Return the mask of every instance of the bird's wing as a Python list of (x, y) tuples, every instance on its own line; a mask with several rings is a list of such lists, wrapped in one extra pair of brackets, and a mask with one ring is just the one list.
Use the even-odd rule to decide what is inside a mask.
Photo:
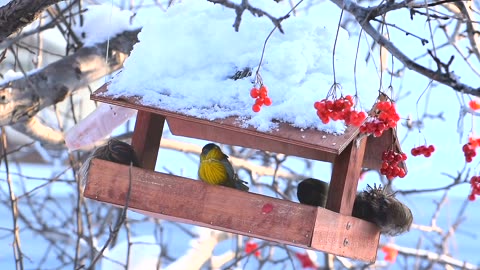
[(220, 160), (222, 161), (220, 161), (224, 166), (227, 172), (228, 178), (233, 180), (235, 177), (235, 173), (232, 165), (228, 159), (228, 156), (224, 155), (226, 156)]

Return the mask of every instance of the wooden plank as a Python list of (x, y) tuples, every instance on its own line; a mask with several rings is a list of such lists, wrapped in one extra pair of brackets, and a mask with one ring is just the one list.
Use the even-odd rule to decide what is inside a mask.
[[(114, 97), (108, 95), (107, 85), (104, 85), (91, 95), (91, 99), (102, 102), (154, 113), (165, 116), (169, 122), (170, 128), (173, 134), (178, 135), (192, 137), (197, 137), (198, 129), (192, 130), (188, 124), (185, 128), (184, 123), (197, 123), (205, 129), (216, 128), (223, 130), (241, 134), (249, 139), (244, 139), (241, 143), (262, 138), (278, 142), (275, 146), (281, 149), (272, 149), (271, 151), (282, 153), (283, 149), (282, 144), (287, 144), (292, 145), (291, 148), (302, 147), (318, 151), (318, 150), (336, 155), (341, 153), (359, 132), (357, 127), (349, 127), (345, 133), (340, 135), (331, 134), (313, 129), (306, 129), (302, 131), (286, 123), (278, 123), (278, 129), (272, 131), (267, 133), (261, 132), (252, 127), (243, 128), (241, 122), (235, 117), (231, 117), (224, 119), (216, 119), (212, 120), (202, 119), (142, 104), (140, 97)], [(204, 133), (206, 137), (215, 134), (217, 139), (220, 135), (217, 132)], [(241, 144), (228, 143), (228, 144), (249, 147)], [(203, 138), (208, 140), (217, 141), (207, 138)], [(260, 149), (257, 146), (252, 148)], [(228, 138), (228, 136), (223, 137)]]
[[(134, 167), (132, 171), (132, 184), (129, 202), (129, 207), (155, 217), (188, 223), (291, 245), (303, 247), (308, 247), (311, 243), (317, 208), (288, 201), (252, 193), (244, 192), (226, 187), (209, 185), (202, 182)], [(85, 197), (120, 206), (125, 204), (129, 184), (128, 173), (130, 167), (97, 159), (93, 159), (91, 164), (86, 187), (84, 191)]]
[(367, 139), (363, 138), (357, 143), (355, 139), (341, 155), (337, 156), (333, 165), (332, 173), (326, 206), (327, 209), (346, 215), (351, 215), (357, 189), (358, 180), (360, 176), (361, 168), (366, 146)]
[(380, 235), (379, 228), (373, 224), (354, 217), (338, 214), (327, 209), (319, 208), (317, 212), (317, 216), (311, 245), (313, 249), (320, 250), (328, 250), (328, 253), (369, 262), (375, 262), (376, 258)]
[[(235, 130), (226, 129), (222, 126), (216, 126), (209, 124), (200, 123), (197, 121), (191, 121), (169, 117), (167, 121), (172, 133), (176, 135), (207, 140), (226, 144), (239, 146), (261, 150), (274, 152), (311, 159), (322, 161), (333, 162), (337, 155), (329, 152), (321, 151), (318, 149), (272, 139), (268, 137), (242, 133)], [(291, 134), (295, 133), (295, 129), (288, 125), (282, 127), (283, 134)], [(234, 118), (222, 119), (222, 124), (235, 121)], [(329, 134), (324, 140), (331, 141), (335, 135)], [(320, 136), (319, 134), (314, 136)]]
[(134, 131), (132, 138), (132, 145), (139, 160), (141, 167), (150, 170), (154, 170), (158, 154), (159, 147), (165, 121), (165, 117), (145, 111), (138, 111)]
[[(363, 163), (363, 167), (373, 169), (380, 169), (381, 163), (381, 158), (384, 151), (390, 149), (393, 144), (395, 150), (401, 152), (401, 149), (396, 132), (390, 128), (389, 130), (385, 131), (381, 137), (377, 137), (369, 136), (367, 142)], [(398, 165), (406, 170), (407, 168), (405, 161), (403, 161)]]

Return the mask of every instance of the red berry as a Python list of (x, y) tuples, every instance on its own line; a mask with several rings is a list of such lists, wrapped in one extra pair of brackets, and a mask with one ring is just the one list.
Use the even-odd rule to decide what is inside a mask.
[(261, 108), (262, 107), (258, 104), (256, 103), (252, 106), (252, 110), (255, 112), (259, 112)]
[(349, 102), (353, 104), (353, 97), (351, 95), (347, 95), (346, 97), (345, 95), (345, 99), (349, 101)]
[(381, 137), (383, 133), (383, 131), (375, 131), (374, 133), (374, 137)]
[(396, 122), (398, 122), (400, 120), (400, 116), (396, 113), (392, 116), (392, 120)]
[(471, 193), (468, 197), (469, 200), (471, 201), (475, 201), (476, 197), (475, 198), (475, 194)]
[(255, 104), (260, 106), (264, 105), (264, 98), (259, 97), (255, 100)]
[(327, 110), (332, 110), (334, 104), (333, 101), (329, 100), (326, 101), (326, 106), (325, 106)]
[(381, 168), (383, 169), (387, 169), (389, 165), (388, 166), (388, 162), (384, 161), (383, 160)]
[(257, 88), (253, 87), (250, 92), (250, 96), (253, 98), (257, 98), (259, 95), (259, 90)]
[(261, 93), (265, 93), (263, 94), (267, 95), (268, 91), (266, 86), (264, 85), (262, 85), (259, 90), (260, 92)]
[(273, 103), (272, 102), (271, 98), (267, 96), (268, 97), (265, 97), (264, 101), (264, 105), (269, 106)]

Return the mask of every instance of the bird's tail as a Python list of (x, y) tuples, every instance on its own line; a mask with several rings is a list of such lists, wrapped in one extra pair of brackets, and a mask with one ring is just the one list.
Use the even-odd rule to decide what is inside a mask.
[(238, 178), (237, 174), (235, 174), (234, 179), (235, 188), (239, 190), (246, 191), (248, 192), (249, 191), (249, 187), (245, 184), (247, 184), (247, 182), (242, 180)]

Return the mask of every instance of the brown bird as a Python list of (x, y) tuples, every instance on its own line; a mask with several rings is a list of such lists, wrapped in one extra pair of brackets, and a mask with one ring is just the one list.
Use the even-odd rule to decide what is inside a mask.
[[(396, 198), (394, 193), (390, 193), (383, 187), (374, 185), (374, 187), (369, 186), (363, 191), (357, 194), (353, 205), (352, 216), (362, 219), (375, 224), (379, 227), (382, 234), (393, 236), (401, 234), (409, 230), (413, 220), (413, 216), (410, 209)], [(300, 203), (320, 207), (325, 207), (326, 201), (328, 194), (328, 183), (312, 178), (308, 178), (299, 183), (297, 190), (297, 197)]]
[(320, 207), (325, 207), (328, 194), (328, 190), (329, 186), (326, 182), (313, 178), (309, 178), (302, 181), (298, 184), (297, 191), (297, 197), (300, 203)]
[(413, 216), (411, 210), (397, 199), (394, 193), (390, 193), (380, 185), (377, 189), (375, 184), (374, 187), (368, 186), (366, 190), (357, 194), (353, 207), (352, 216), (368, 221), (377, 225), (380, 229), (382, 234), (393, 236), (401, 234), (409, 230), (413, 220)]
[(100, 159), (117, 163), (127, 165), (131, 164), (136, 167), (139, 167), (138, 159), (131, 145), (121, 141), (114, 139), (110, 139), (107, 144), (97, 148), (85, 161), (80, 168), (79, 173), (82, 183), (85, 184), (86, 177), (89, 169), (91, 160), (94, 158)]

